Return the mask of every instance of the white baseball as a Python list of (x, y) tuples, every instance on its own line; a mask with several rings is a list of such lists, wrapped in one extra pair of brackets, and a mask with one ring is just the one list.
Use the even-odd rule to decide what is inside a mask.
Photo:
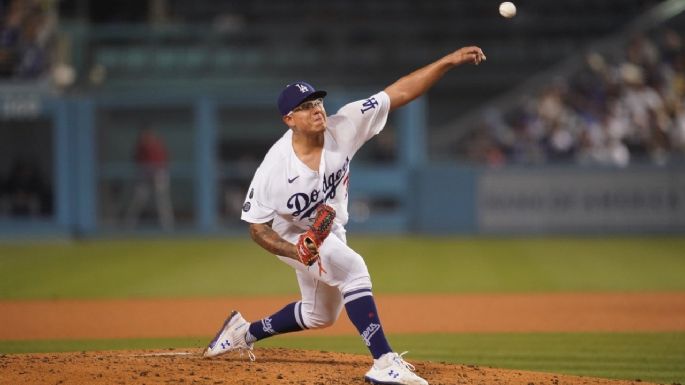
[(515, 16), (516, 14), (516, 7), (512, 2), (506, 1), (507, 2), (502, 2), (499, 7), (499, 12), (503, 17), (507, 18), (511, 18)]

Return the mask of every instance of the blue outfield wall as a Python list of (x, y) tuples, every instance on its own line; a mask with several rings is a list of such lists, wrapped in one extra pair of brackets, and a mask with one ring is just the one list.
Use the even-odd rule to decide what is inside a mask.
[[(393, 113), (398, 156), (395, 162), (382, 165), (353, 162), (351, 167), (349, 231), (357, 232), (452, 234), (635, 233), (683, 233), (685, 229), (685, 166), (658, 167), (634, 166), (624, 169), (565, 167), (505, 168), (493, 169), (465, 166), (449, 163), (428, 163), (426, 153), (426, 101), (421, 99)], [(251, 176), (240, 164), (219, 165), (217, 148), (223, 108), (250, 108), (255, 105), (272, 108), (268, 98), (222, 98), (206, 97), (175, 97), (168, 100), (140, 97), (135, 99), (99, 98), (61, 98), (36, 101), (35, 114), (52, 121), (54, 210), (52, 218), (20, 220), (0, 216), (0, 238), (11, 239), (27, 237), (72, 236), (131, 235), (131, 230), (113, 225), (101, 216), (111, 198), (102, 187), (107, 178), (133, 179), (135, 170), (129, 163), (120, 161), (103, 165), (101, 150), (115, 144), (101, 142), (98, 111), (109, 108), (169, 109), (162, 112), (186, 108), (191, 126), (181, 130), (181, 141), (189, 148), (186, 162), (172, 167), (172, 173), (187, 182), (187, 225), (176, 227), (175, 233), (204, 234), (246, 234), (244, 225), (221, 210), (220, 177), (236, 177), (234, 169)], [(166, 234), (154, 226), (135, 229), (134, 234)], [(351, 98), (340, 97), (329, 102), (334, 107)], [(239, 131), (237, 135), (250, 135), (254, 133)], [(267, 130), (269, 141), (275, 133)], [(120, 122), (116, 112), (113, 121)]]
[(472, 167), (461, 167), (453, 165), (433, 165), (414, 171), (414, 176), (410, 182), (415, 184), (416, 195), (414, 199), (415, 203), (412, 222), (415, 223), (414, 231), (435, 234), (458, 233), (468, 234), (477, 232), (476, 193), (476, 182), (478, 178), (478, 171)]
[(482, 233), (648, 233), (682, 233), (685, 228), (685, 167), (632, 166), (624, 169), (565, 167), (549, 167), (536, 169), (516, 168), (482, 171), (475, 182), (476, 196), (475, 202), (477, 230)]

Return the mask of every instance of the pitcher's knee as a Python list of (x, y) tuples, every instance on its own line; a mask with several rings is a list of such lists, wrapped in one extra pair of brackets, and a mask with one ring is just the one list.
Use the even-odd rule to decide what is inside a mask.
[(361, 275), (344, 283), (340, 288), (342, 294), (350, 293), (366, 289), (371, 290), (372, 284), (368, 273), (365, 275)]
[(331, 326), (335, 323), (336, 319), (332, 317), (310, 316), (303, 315), (304, 320), (303, 320), (307, 328), (312, 329), (318, 329), (325, 328)]

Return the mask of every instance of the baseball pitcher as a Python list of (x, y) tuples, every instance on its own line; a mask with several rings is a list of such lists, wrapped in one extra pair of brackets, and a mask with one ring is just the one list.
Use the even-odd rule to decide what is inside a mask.
[(204, 353), (204, 357), (212, 357), (232, 351), (245, 351), (254, 360), (252, 349), (255, 342), (278, 334), (327, 327), (334, 323), (344, 307), (349, 318), (358, 330), (375, 361), (364, 377), (369, 382), (381, 384), (429, 384), (414, 372), (414, 367), (393, 351), (386, 338), (373, 296), (371, 279), (364, 259), (347, 245), (345, 226), (348, 220), (348, 189), (351, 160), (362, 145), (384, 129), (389, 112), (406, 104), (427, 92), (448, 70), (465, 63), (478, 64), (487, 58), (479, 47), (472, 46), (459, 49), (401, 78), (383, 90), (365, 99), (347, 104), (331, 116), (327, 116), (323, 101), (327, 93), (303, 81), (290, 84), (281, 91), (277, 105), (288, 130), (270, 149), (253, 177), (242, 210), (242, 220), (248, 222), (251, 236), (255, 242), (295, 270), (301, 293), (301, 299), (260, 320), (249, 323), (236, 310), (231, 313)]

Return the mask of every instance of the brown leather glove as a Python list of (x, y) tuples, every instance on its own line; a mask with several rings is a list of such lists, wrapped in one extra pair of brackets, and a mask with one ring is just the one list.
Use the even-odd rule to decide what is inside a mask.
[(325, 204), (321, 204), (317, 207), (314, 221), (307, 231), (300, 236), (296, 246), (299, 258), (302, 263), (308, 266), (318, 263), (319, 269), (319, 274), (325, 271), (321, 263), (318, 248), (330, 233), (336, 215), (335, 210), (330, 206)]

